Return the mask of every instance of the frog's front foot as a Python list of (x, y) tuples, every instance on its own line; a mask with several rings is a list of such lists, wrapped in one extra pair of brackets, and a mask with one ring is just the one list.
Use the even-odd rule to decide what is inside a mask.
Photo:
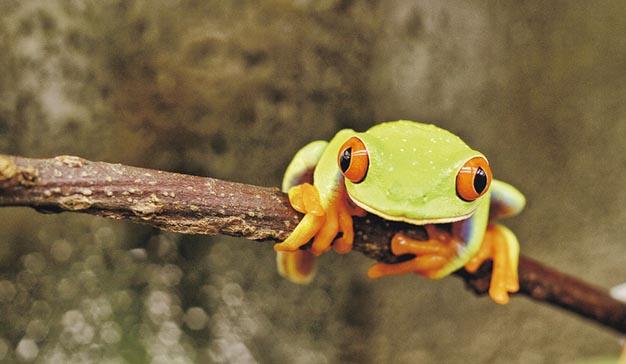
[(284, 242), (273, 245), (276, 251), (290, 252), (298, 249), (314, 238), (310, 251), (315, 255), (319, 255), (329, 250), (338, 232), (342, 232), (342, 236), (335, 241), (334, 248), (339, 253), (348, 253), (352, 248), (354, 235), (352, 221), (353, 209), (348, 203), (343, 193), (339, 193), (328, 205), (326, 209), (322, 206), (316, 186), (306, 183), (291, 188), (288, 192), (289, 199), (293, 208), (305, 215), (288, 238)]
[(466, 270), (471, 273), (476, 272), (483, 262), (489, 259), (493, 259), (492, 275), (489, 290), (489, 294), (493, 301), (500, 304), (506, 304), (509, 300), (509, 293), (517, 292), (519, 290), (518, 273), (518, 264), (519, 246), (516, 238), (510, 230), (503, 226), (498, 224), (490, 224), (487, 229), (481, 246), (477, 254), (472, 257), (465, 266)]
[(440, 230), (432, 225), (425, 225), (429, 238), (427, 241), (417, 240), (413, 239), (402, 233), (395, 234), (391, 242), (391, 252), (395, 255), (401, 255), (410, 254), (415, 255), (415, 258), (399, 263), (392, 264), (378, 263), (371, 267), (368, 271), (369, 278), (377, 278), (390, 275), (396, 275), (408, 273), (416, 273), (428, 277), (434, 276), (437, 272), (448, 264), (456, 256), (456, 247), (457, 243), (450, 233)]

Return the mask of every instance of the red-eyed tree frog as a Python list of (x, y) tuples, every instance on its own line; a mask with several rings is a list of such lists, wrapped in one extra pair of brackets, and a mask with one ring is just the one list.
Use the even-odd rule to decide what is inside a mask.
[[(288, 194), (291, 205), (305, 216), (286, 240), (275, 245), (279, 273), (293, 282), (308, 283), (315, 273), (315, 257), (327, 251), (333, 246), (337, 253), (346, 253), (352, 250), (353, 235), (352, 216), (371, 213), (388, 220), (400, 221), (423, 226), (428, 235), (428, 241), (415, 240), (402, 233), (396, 234), (391, 241), (391, 250), (394, 255), (414, 254), (413, 259), (393, 264), (376, 263), (367, 273), (370, 278), (409, 273), (416, 273), (434, 279), (442, 278), (462, 267), (473, 273), (487, 259), (493, 259), (493, 270), (489, 293), (495, 303), (506, 304), (510, 293), (518, 291), (518, 277), (517, 272), (519, 245), (516, 237), (510, 230), (492, 220), (517, 214), (525, 206), (525, 198), (519, 191), (510, 185), (492, 178), (492, 171), (485, 156), (469, 147), (457, 136), (434, 125), (402, 120), (379, 124), (362, 133), (347, 129), (339, 131), (331, 141), (315, 141), (307, 145), (296, 154), (285, 173), (282, 188)], [(313, 170), (313, 184), (300, 183), (305, 175)], [(312, 245), (308, 251), (299, 249), (312, 239)], [(451, 224), (452, 229), (443, 229), (440, 224)]]

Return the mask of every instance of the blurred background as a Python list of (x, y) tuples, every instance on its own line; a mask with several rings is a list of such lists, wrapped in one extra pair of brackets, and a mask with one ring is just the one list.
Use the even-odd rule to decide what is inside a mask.
[[(506, 222), (519, 236), (524, 254), (607, 288), (626, 281), (626, 192), (626, 85), (626, 4), (622, 1), (385, 1), (361, 0), (175, 1), (1, 0), (0, 13), (0, 152), (38, 158), (70, 153), (91, 159), (207, 176), (267, 186), (279, 186), (283, 170), (299, 147), (314, 139), (328, 139), (340, 128), (366, 129), (380, 120), (410, 119), (435, 123), (454, 132), (490, 158), (496, 177), (508, 181), (526, 193), (529, 203), (523, 214)], [(343, 257), (330, 253), (321, 259), (318, 277), (308, 288), (289, 284), (276, 274), (272, 246), (234, 238), (165, 234), (148, 227), (75, 214), (43, 215), (29, 209), (0, 208), (0, 361), (147, 363), (227, 362), (292, 363), (569, 363), (576, 359), (618, 355), (617, 335), (560, 310), (515, 297), (508, 306), (498, 306), (465, 290), (461, 281), (452, 277), (435, 283), (409, 275), (370, 282), (364, 274), (372, 262), (356, 252)]]

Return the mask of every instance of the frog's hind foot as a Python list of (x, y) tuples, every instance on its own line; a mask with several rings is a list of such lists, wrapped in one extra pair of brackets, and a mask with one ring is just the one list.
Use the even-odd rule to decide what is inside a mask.
[(368, 271), (369, 278), (377, 278), (390, 275), (396, 275), (408, 273), (416, 273), (428, 277), (432, 277), (440, 270), (453, 260), (456, 254), (456, 244), (451, 234), (438, 229), (432, 225), (424, 225), (429, 235), (429, 240), (425, 241), (413, 239), (402, 233), (395, 234), (391, 242), (391, 252), (398, 256), (408, 254), (416, 255), (413, 259), (399, 263), (392, 264), (380, 263), (374, 265)]
[(496, 224), (490, 224), (487, 229), (481, 246), (478, 252), (466, 263), (465, 268), (468, 272), (472, 273), (476, 272), (483, 262), (489, 259), (493, 259), (492, 275), (489, 290), (489, 294), (493, 301), (500, 304), (506, 304), (509, 300), (509, 293), (517, 292), (519, 290), (518, 273), (519, 245), (516, 237), (509, 229), (502, 225)]
[(304, 250), (291, 251), (293, 252), (279, 251), (277, 252), (276, 261), (279, 274), (283, 277), (294, 283), (301, 284), (309, 284), (314, 277), (316, 272), (316, 260), (313, 254)]

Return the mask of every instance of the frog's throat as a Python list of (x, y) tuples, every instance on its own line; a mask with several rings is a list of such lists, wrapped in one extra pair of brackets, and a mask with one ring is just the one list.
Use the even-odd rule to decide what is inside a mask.
[(450, 223), (467, 219), (473, 215), (476, 210), (475, 209), (464, 215), (441, 218), (415, 219), (400, 215), (390, 215), (373, 208), (355, 199), (354, 197), (350, 196), (350, 198), (354, 204), (370, 213), (374, 214), (386, 220), (395, 221), (399, 221), (415, 225), (438, 224)]

